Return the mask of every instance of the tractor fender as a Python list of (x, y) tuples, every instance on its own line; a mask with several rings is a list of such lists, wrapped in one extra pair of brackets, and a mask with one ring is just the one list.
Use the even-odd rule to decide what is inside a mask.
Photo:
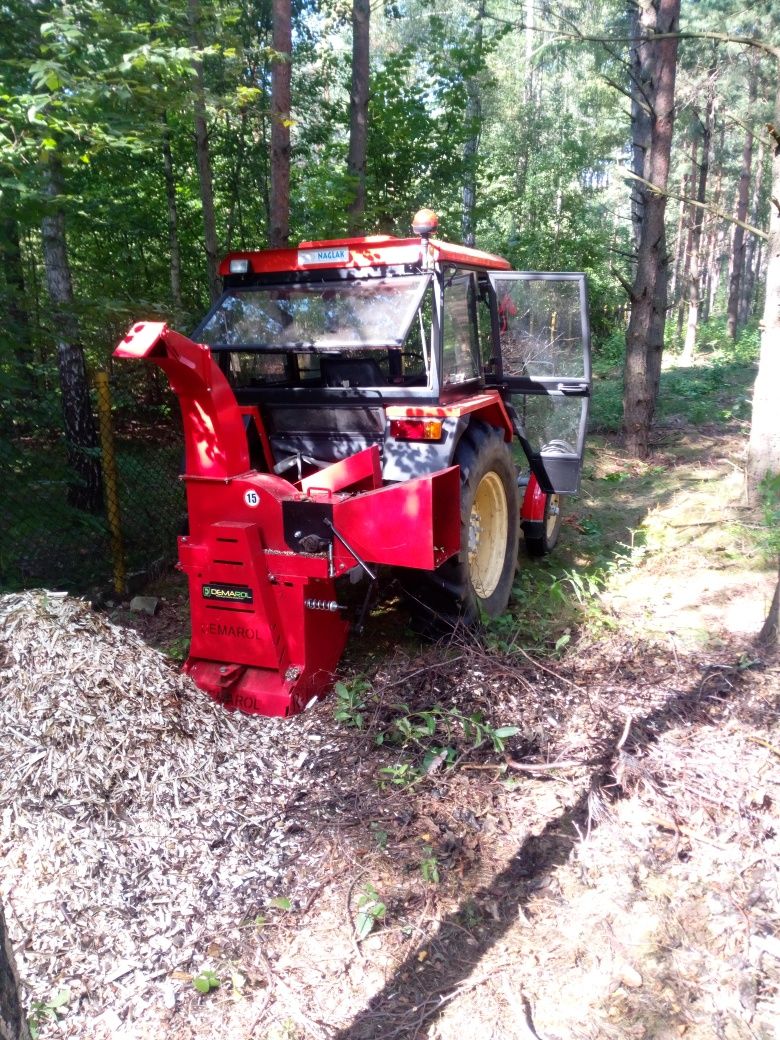
[[(389, 481), (403, 480), (452, 466), (459, 441), (471, 422), (478, 421), (502, 430), (505, 442), (510, 443), (514, 436), (514, 428), (503, 401), (497, 392), (489, 390), (461, 400), (439, 405), (409, 406), (389, 406), (386, 410), (386, 420), (383, 459), (383, 479)], [(434, 441), (397, 440), (391, 433), (393, 420), (406, 419), (432, 419), (442, 421), (441, 439)]]
[(469, 420), (468, 416), (456, 417), (442, 418), (442, 435), (439, 441), (423, 441), (401, 440), (392, 437), (390, 420), (386, 421), (384, 444), (382, 476), (384, 481), (403, 481), (446, 469), (452, 465), (458, 441), (467, 427)]

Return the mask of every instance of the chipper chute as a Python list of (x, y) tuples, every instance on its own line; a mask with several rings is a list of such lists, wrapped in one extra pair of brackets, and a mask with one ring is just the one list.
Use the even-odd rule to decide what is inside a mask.
[(383, 485), (378, 447), (374, 444), (293, 483), (274, 473), (251, 469), (246, 427), (236, 396), (208, 347), (171, 330), (164, 323), (142, 322), (135, 324), (115, 350), (116, 357), (150, 361), (165, 371), (181, 405), (186, 453), (186, 481), (189, 533), (179, 538), (179, 566), (188, 576), (191, 607), (192, 642), (185, 668), (199, 687), (225, 706), (250, 713), (277, 716), (293, 715), (329, 690), (350, 626), (339, 603), (340, 585), (354, 569), (377, 563), (431, 571), (461, 550), (459, 467), (453, 466), (396, 483)]

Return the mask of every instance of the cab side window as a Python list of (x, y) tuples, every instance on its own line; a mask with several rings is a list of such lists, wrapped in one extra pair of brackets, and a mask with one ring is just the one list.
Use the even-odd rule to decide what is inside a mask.
[(471, 272), (457, 272), (453, 270), (445, 275), (444, 283), (442, 336), (443, 350), (443, 386), (456, 385), (475, 378), (479, 375), (479, 350), (477, 332), (477, 289), (475, 275)]

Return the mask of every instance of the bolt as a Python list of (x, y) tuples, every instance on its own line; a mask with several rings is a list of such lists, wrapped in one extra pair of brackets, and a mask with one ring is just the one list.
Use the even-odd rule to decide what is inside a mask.
[(228, 670), (227, 666), (221, 666), (219, 669), (220, 674), (224, 674), (228, 672)]

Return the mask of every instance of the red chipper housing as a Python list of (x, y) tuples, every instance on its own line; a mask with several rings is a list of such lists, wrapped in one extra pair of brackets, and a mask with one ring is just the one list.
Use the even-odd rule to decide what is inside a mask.
[(229, 708), (265, 715), (293, 715), (329, 691), (351, 622), (343, 602), (359, 582), (357, 624), (369, 609), (378, 564), (394, 568), (410, 609), (424, 622), (447, 623), (503, 613), (511, 592), (521, 532), (532, 556), (551, 551), (560, 533), (560, 499), (578, 488), (590, 390), (589, 333), (584, 275), (513, 272), (501, 257), (432, 239), (436, 215), (424, 210), (415, 219), (413, 239), (377, 236), (302, 243), (298, 248), (232, 253), (221, 264), (224, 293), (188, 339), (162, 323), (137, 322), (117, 347), (114, 356), (152, 361), (165, 371), (180, 402), (184, 426), (189, 531), (179, 538), (179, 565), (189, 578), (193, 638), (185, 668), (200, 688)]

